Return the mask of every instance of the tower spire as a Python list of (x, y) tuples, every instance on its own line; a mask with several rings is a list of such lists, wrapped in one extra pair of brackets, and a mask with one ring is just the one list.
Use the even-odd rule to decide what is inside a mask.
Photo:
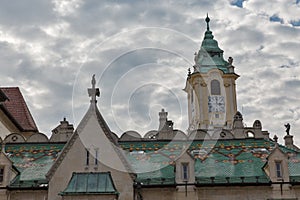
[(207, 12), (207, 16), (205, 20), (207, 24), (207, 31), (209, 31), (209, 25), (210, 17), (209, 19), (208, 14)]

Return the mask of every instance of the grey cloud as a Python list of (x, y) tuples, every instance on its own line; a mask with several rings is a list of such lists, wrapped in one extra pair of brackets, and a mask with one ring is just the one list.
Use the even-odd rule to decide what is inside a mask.
[(30, 0), (26, 1), (18, 1), (2, 0), (1, 2), (0, 13), (0, 23), (3, 24), (11, 26), (27, 26), (28, 24), (32, 24), (41, 25), (46, 23), (55, 19), (55, 15), (52, 11), (53, 4), (52, 6), (51, 1)]
[[(66, 14), (54, 12), (51, 2), (39, 1), (12, 2), (4, 1), (0, 9), (0, 28), (15, 41), (8, 41), (4, 36), (0, 45), (0, 66), (1, 85), (14, 84), (21, 87), (31, 86), (36, 91), (45, 91), (45, 94), (36, 94), (24, 89), (24, 93), (41, 131), (48, 134), (65, 115), (73, 124), (72, 113), (73, 107), (77, 124), (88, 108), (89, 100), (86, 89), (90, 86), (90, 76), (96, 72), (97, 84), (101, 90), (101, 96), (98, 101), (98, 105), (104, 117), (113, 131), (119, 133), (125, 129), (138, 129), (143, 133), (150, 129), (156, 129), (158, 113), (162, 106), (166, 107), (170, 118), (184, 131), (187, 127), (186, 94), (180, 89), (184, 88), (187, 69), (193, 62), (193, 53), (198, 50), (206, 27), (204, 20), (207, 11), (211, 18), (211, 28), (221, 47), (225, 52), (225, 58), (233, 55), (236, 72), (241, 75), (237, 82), (239, 108), (243, 106), (245, 122), (250, 126), (255, 119), (260, 119), (265, 129), (283, 134), (285, 130), (281, 126), (282, 121), (294, 120), (292, 114), (287, 115), (280, 107), (297, 110), (299, 91), (297, 86), (299, 77), (299, 53), (298, 49), (299, 29), (284, 24), (272, 23), (260, 16), (254, 9), (264, 5), (252, 1), (244, 2), (244, 8), (237, 8), (226, 1), (200, 1), (193, 0), (176, 2), (170, 1), (101, 1), (95, 0), (85, 1), (70, 14)], [(141, 85), (143, 80), (149, 85), (149, 89), (135, 93), (130, 103), (122, 101), (127, 92)], [(131, 123), (127, 112), (129, 106), (133, 114), (148, 123), (150, 116), (152, 121), (144, 129)], [(150, 26), (168, 28), (180, 32), (176, 35), (166, 31), (145, 29), (141, 31), (129, 32), (137, 28)], [(142, 49), (132, 51), (116, 60), (114, 59), (126, 51), (150, 46), (174, 51), (178, 55), (160, 50)], [(155, 92), (158, 87), (150, 87), (151, 81), (169, 89)], [(37, 44), (42, 47), (41, 52), (35, 52), (27, 46)], [(293, 131), (300, 131), (299, 119), (293, 125)], [(45, 26), (57, 32), (49, 35), (44, 31)], [(118, 118), (111, 111), (112, 102), (118, 114)], [(148, 98), (157, 104), (149, 108)], [(86, 63), (82, 63), (85, 55), (89, 56)], [(126, 30), (129, 34), (115, 35)], [(39, 55), (46, 60), (42, 62), (38, 60)], [(61, 24), (65, 24), (57, 30), (55, 28)], [(282, 68), (278, 66), (291, 66), (291, 68)], [(128, 73), (120, 83), (122, 75)], [(183, 117), (182, 125), (178, 120)], [(15, 83), (11, 81), (12, 77), (16, 79)], [(117, 90), (112, 94), (113, 87)], [(43, 104), (43, 108), (36, 107)], [(275, 112), (277, 118), (272, 117)]]

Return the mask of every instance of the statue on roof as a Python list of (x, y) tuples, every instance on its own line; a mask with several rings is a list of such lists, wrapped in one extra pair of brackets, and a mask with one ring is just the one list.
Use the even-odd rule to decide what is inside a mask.
[(198, 53), (196, 52), (195, 51), (194, 56), (195, 65), (197, 65), (199, 58), (198, 57)]
[(95, 74), (93, 74), (91, 84), (92, 84), (92, 88), (95, 88), (96, 81), (95, 78)]
[(92, 84), (92, 88), (90, 88), (88, 89), (88, 93), (91, 98), (90, 102), (93, 103), (97, 103), (96, 97), (98, 96), (98, 97), (100, 96), (100, 92), (99, 88), (95, 88), (96, 82), (95, 77), (95, 73), (92, 77), (91, 84)]
[(233, 61), (233, 58), (231, 57), (229, 57), (228, 60), (229, 65), (232, 65)]
[(200, 71), (196, 68), (200, 65), (198, 63), (199, 57), (197, 56), (199, 56), (197, 52), (194, 53), (194, 57), (195, 65), (193, 66), (194, 70), (194, 74), (195, 72), (199, 72)]
[(286, 128), (286, 132), (288, 136), (290, 132), (290, 124), (288, 123), (284, 125)]

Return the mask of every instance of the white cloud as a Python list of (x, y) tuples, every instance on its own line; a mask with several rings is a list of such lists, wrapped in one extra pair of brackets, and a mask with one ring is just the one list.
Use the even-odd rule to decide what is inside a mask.
[[(210, 27), (224, 52), (224, 58), (233, 56), (236, 72), (242, 76), (237, 80), (238, 102), (239, 108), (243, 108), (244, 118), (247, 125), (251, 125), (255, 119), (261, 119), (264, 128), (281, 137), (285, 134), (283, 124), (289, 121), (292, 125), (292, 134), (300, 133), (299, 104), (300, 91), (298, 85), (300, 70), (300, 28), (291, 25), (291, 21), (299, 20), (299, 5), (292, 1), (264, 1), (252, 0), (243, 2), (243, 8), (232, 5), (227, 0), (209, 1), (196, 1), (192, 0), (179, 2), (169, 1), (109, 1), (54, 0), (50, 2), (33, 0), (4, 3), (0, 9), (0, 86), (20, 86), (41, 131), (49, 135), (51, 131), (65, 115), (72, 122), (80, 120), (87, 108), (89, 101), (86, 90), (90, 85), (91, 74), (96, 74), (101, 92), (101, 96), (98, 104), (103, 115), (112, 129), (118, 134), (127, 130), (136, 129), (143, 133), (157, 128), (158, 113), (162, 107), (166, 107), (170, 117), (175, 123), (175, 127), (183, 130), (187, 129), (186, 97), (183, 91), (187, 70), (193, 63), (193, 53), (199, 49), (206, 27), (204, 20), (208, 11), (211, 19)], [(282, 23), (269, 20), (274, 14), (282, 19)], [(116, 111), (117, 117), (111, 111), (111, 101)], [(137, 100), (145, 100), (146, 104), (137, 104)], [(131, 94), (137, 98), (131, 100), (127, 93)], [(296, 143), (300, 145), (300, 138), (295, 137)], [(74, 110), (76, 120), (71, 117)], [(142, 117), (137, 121), (136, 116)], [(111, 92), (115, 87), (115, 93)]]

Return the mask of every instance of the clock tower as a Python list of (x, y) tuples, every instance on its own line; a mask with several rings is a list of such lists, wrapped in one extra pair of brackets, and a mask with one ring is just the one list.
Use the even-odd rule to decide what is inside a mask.
[(223, 50), (219, 48), (218, 44), (209, 28), (209, 24), (210, 20), (208, 15), (205, 20), (207, 25), (207, 29), (199, 51), (195, 53), (195, 63), (193, 67), (193, 72), (189, 71), (184, 90), (187, 92), (188, 104), (189, 130), (219, 128), (230, 129), (232, 128), (233, 118), (237, 111), (235, 80), (240, 76), (234, 73), (234, 68), (232, 64), (233, 59), (230, 56), (227, 62), (223, 57)]

